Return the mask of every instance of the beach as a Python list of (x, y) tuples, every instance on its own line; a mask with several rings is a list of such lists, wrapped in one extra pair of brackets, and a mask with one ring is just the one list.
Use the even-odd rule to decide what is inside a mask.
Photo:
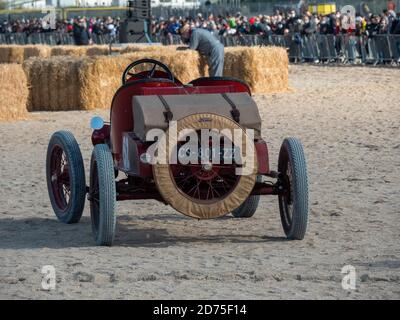
[[(291, 89), (288, 93), (254, 95), (263, 120), (262, 135), (268, 144), (271, 168), (276, 169), (279, 150), (283, 139), (291, 136), (299, 138), (303, 144), (308, 164), (310, 200), (309, 227), (303, 241), (286, 241), (280, 220), (277, 196), (263, 196), (256, 214), (251, 219), (236, 219), (229, 215), (214, 220), (197, 220), (189, 218), (154, 200), (123, 201), (117, 203), (117, 233), (113, 247), (96, 247), (92, 236), (88, 200), (81, 222), (69, 225), (60, 223), (53, 214), (47, 191), (45, 172), (46, 149), (51, 135), (56, 130), (71, 130), (81, 147), (88, 181), (89, 165), (92, 150), (90, 120), (95, 114), (109, 120), (109, 110), (30, 113), (28, 120), (0, 123), (0, 299), (305, 299), (400, 299), (400, 68), (298, 66), (290, 64), (289, 75)], [(44, 290), (42, 286), (42, 266), (53, 265), (57, 276), (55, 290)], [(356, 289), (343, 290), (341, 268), (349, 265), (355, 268)]]

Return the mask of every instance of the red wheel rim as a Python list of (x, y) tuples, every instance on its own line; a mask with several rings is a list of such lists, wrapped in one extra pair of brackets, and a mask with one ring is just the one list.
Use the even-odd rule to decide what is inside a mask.
[(285, 161), (283, 165), (282, 172), (284, 176), (282, 180), (283, 186), (283, 190), (284, 188), (283, 194), (279, 195), (279, 201), (281, 202), (282, 210), (282, 217), (284, 220), (285, 228), (289, 229), (292, 224), (294, 207), (293, 200), (293, 185), (292, 166), (290, 162), (289, 158), (287, 154), (285, 154)]
[(58, 145), (54, 145), (51, 152), (50, 165), (50, 171), (51, 187), (54, 198), (56, 204), (60, 210), (65, 212), (70, 207), (71, 201), (71, 181), (70, 177), (69, 164), (67, 156), (62, 147)]
[(178, 164), (170, 165), (170, 172), (173, 178), (174, 183), (178, 190), (187, 198), (198, 203), (214, 203), (222, 200), (230, 194), (235, 188), (240, 178), (236, 173), (236, 168), (239, 166), (233, 162), (225, 165), (222, 160), (219, 164), (204, 165), (202, 164), (185, 164), (187, 165)]
[(213, 165), (213, 168), (209, 171), (205, 171), (200, 164), (198, 165), (187, 165), (183, 166), (177, 165), (171, 165), (172, 169), (174, 182), (179, 191), (183, 193), (185, 196), (193, 201), (213, 203), (222, 200), (232, 192), (238, 182), (239, 178), (235, 173), (235, 165)]

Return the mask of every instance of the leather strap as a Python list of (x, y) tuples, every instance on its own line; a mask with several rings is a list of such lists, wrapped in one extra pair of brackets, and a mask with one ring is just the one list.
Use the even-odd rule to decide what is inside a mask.
[(226, 93), (222, 93), (223, 98), (228, 102), (232, 109), (231, 112), (231, 114), (234, 120), (238, 123), (239, 123), (240, 119), (240, 112), (234, 102), (228, 97)]
[(158, 95), (158, 97), (162, 103), (165, 109), (165, 111), (163, 113), (165, 118), (165, 122), (169, 123), (173, 118), (173, 114), (167, 102), (163, 96), (162, 95)]

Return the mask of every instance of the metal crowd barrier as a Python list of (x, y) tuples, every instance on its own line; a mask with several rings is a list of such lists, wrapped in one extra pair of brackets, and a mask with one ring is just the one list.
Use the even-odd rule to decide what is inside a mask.
[(400, 64), (400, 35), (390, 35), (384, 34), (371, 37), (364, 36), (342, 35), (326, 35), (318, 34), (306, 35), (292, 34), (290, 35), (272, 35), (268, 36), (254, 35), (248, 35), (220, 37), (221, 42), (226, 46), (245, 45), (249, 46), (268, 45), (280, 46), (286, 48), (291, 62), (315, 62), (332, 63), (355, 64)]
[[(225, 36), (215, 35), (225, 46), (278, 46), (286, 48), (291, 62), (299, 63), (304, 62), (310, 62), (356, 64), (356, 63), (369, 64), (392, 64), (396, 63), (400, 65), (400, 35), (392, 35), (384, 34), (371, 37), (347, 35), (329, 35), (315, 34), (309, 35), (291, 34), (289, 35), (229, 35)], [(22, 45), (27, 44), (70, 45), (74, 44), (71, 34), (64, 32), (43, 32), (30, 34), (22, 33), (0, 33), (0, 44), (17, 44)], [(182, 44), (179, 35), (152, 35), (153, 41), (167, 45)], [(118, 41), (118, 37), (112, 37), (108, 34), (92, 34), (92, 39), (95, 44), (107, 44)]]

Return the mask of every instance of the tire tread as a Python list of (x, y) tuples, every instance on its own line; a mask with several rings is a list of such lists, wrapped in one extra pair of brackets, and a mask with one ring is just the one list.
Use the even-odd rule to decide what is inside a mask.
[(301, 143), (298, 139), (291, 137), (285, 139), (282, 145), (282, 148), (286, 148), (288, 152), (289, 160), (292, 166), (293, 174), (294, 206), (292, 226), (290, 231), (286, 233), (289, 239), (301, 240), (304, 238), (308, 224), (308, 209), (309, 205), (308, 200), (309, 195), (308, 192), (308, 178), (306, 160), (303, 148)]
[(116, 196), (115, 177), (113, 161), (109, 147), (105, 144), (97, 144), (93, 151), (93, 156), (97, 163), (97, 168), (99, 187), (100, 217), (98, 234), (95, 240), (97, 245), (106, 246), (111, 246), (115, 237), (116, 219), (115, 209), (116, 205)]
[[(83, 159), (79, 146), (75, 138), (71, 132), (62, 130), (54, 133), (50, 139), (47, 151), (46, 164), (47, 183), (49, 195), (53, 209), (58, 219), (62, 222), (69, 224), (79, 222), (84, 209), (86, 190), (85, 173)], [(70, 177), (71, 181), (71, 206), (68, 213), (64, 214), (58, 210), (58, 208), (53, 197), (49, 173), (50, 159), (50, 153), (53, 145), (57, 143), (60, 144), (64, 151), (68, 159)]]

